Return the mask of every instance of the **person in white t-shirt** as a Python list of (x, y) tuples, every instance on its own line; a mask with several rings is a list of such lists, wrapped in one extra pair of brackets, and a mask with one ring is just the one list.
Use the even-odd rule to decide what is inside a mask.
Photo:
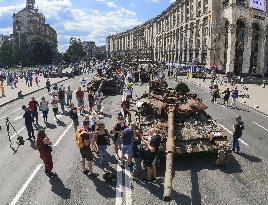
[(94, 99), (95, 97), (95, 102), (97, 106), (97, 111), (100, 112), (101, 110), (101, 104), (104, 96), (102, 92), (99, 90), (95, 93)]
[(54, 95), (51, 100), (51, 104), (55, 119), (58, 120), (57, 118), (58, 110), (58, 106), (59, 100), (57, 96), (55, 95)]
[(49, 105), (48, 101), (44, 98), (46, 97), (42, 97), (41, 99), (40, 106), (39, 105), (41, 112), (42, 110), (43, 115), (44, 123), (47, 123), (49, 109), (48, 105)]

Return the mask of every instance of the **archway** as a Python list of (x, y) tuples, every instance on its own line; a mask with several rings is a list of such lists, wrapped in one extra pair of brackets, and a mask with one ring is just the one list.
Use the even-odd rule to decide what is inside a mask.
[(257, 67), (258, 63), (259, 48), (260, 34), (260, 30), (261, 32), (259, 25), (257, 23), (253, 23), (252, 26), (252, 34), (251, 51), (250, 66), (249, 73), (251, 74), (255, 74), (256, 72)]
[(235, 75), (239, 75), (242, 73), (243, 57), (244, 51), (244, 47), (245, 29), (245, 25), (243, 21), (242, 20), (238, 20), (236, 24), (236, 36), (235, 53), (234, 69), (234, 73)]

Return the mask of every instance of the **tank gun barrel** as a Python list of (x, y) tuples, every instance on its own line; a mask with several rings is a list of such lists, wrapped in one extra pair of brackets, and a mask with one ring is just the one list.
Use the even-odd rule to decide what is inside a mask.
[(172, 177), (173, 165), (174, 145), (174, 119), (175, 107), (174, 105), (170, 105), (168, 108), (168, 135), (166, 145), (166, 166), (164, 182), (164, 199), (165, 201), (169, 201), (171, 200), (172, 184)]

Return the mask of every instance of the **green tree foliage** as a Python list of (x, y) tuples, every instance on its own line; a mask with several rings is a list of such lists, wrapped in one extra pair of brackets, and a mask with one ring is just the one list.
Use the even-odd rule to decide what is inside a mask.
[(69, 63), (73, 63), (77, 62), (81, 60), (86, 56), (86, 52), (82, 43), (80, 39), (72, 38), (70, 42), (69, 48), (68, 49), (64, 54), (63, 58), (65, 62)]

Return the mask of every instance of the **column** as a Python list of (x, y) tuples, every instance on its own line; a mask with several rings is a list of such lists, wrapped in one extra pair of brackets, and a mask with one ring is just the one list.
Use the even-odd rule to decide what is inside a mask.
[(250, 66), (250, 62), (252, 50), (252, 35), (253, 31), (252, 27), (251, 27), (246, 30), (246, 34), (244, 40), (244, 47), (243, 60), (242, 73), (249, 73)]
[(265, 47), (267, 39), (266, 37), (266, 33), (263, 32), (265, 31), (262, 31), (260, 40), (259, 41), (258, 61), (257, 72), (259, 74), (263, 74), (265, 69), (264, 67), (265, 63), (265, 60), (268, 60), (266, 59), (265, 58)]
[(234, 72), (234, 68), (235, 52), (236, 35), (236, 26), (235, 24), (231, 24), (229, 25), (228, 40), (228, 44), (227, 55), (226, 72)]

